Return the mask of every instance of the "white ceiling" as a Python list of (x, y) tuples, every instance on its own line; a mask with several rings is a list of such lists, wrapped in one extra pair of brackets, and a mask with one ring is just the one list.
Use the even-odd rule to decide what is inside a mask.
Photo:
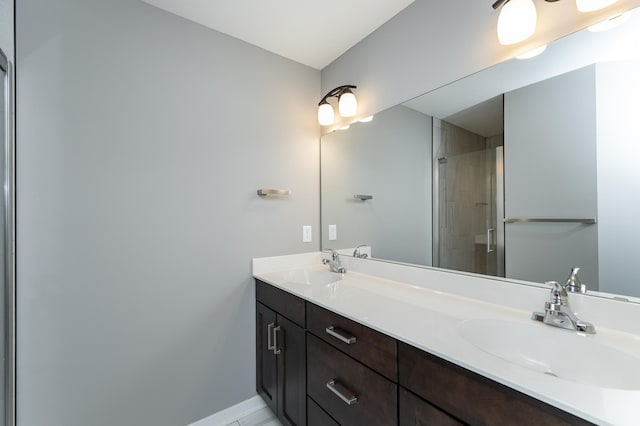
[(504, 121), (503, 94), (496, 97), (444, 118), (445, 121), (484, 137), (489, 137), (502, 134), (504, 133)]
[(147, 3), (265, 49), (274, 53), (317, 69), (322, 69), (414, 1), (410, 0), (322, 0), (318, 1), (300, 0), (236, 0), (232, 1), (210, 0), (141, 0)]

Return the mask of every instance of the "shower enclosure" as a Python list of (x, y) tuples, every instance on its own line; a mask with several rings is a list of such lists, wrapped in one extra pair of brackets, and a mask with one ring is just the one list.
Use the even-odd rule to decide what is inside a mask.
[(434, 125), (434, 174), (433, 178), (434, 226), (434, 266), (454, 270), (497, 276), (504, 276), (504, 224), (503, 155), (502, 136), (485, 137), (443, 121), (438, 120)]
[(0, 319), (3, 336), (1, 341), (2, 367), (0, 371), (2, 382), (0, 389), (0, 424), (4, 426), (11, 426), (15, 424), (15, 302), (15, 261), (15, 246), (14, 183), (13, 91), (11, 63), (0, 49), (0, 174), (2, 178), (2, 202), (0, 208), (0, 279), (2, 283), (0, 294)]

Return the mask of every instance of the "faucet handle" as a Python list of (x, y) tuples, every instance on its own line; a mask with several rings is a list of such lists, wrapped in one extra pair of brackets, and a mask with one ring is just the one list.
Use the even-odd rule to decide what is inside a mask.
[[(336, 250), (334, 249), (329, 248), (325, 248), (324, 251), (326, 252), (330, 252), (331, 254), (331, 259), (335, 261), (336, 260), (338, 259), (338, 254)], [(323, 259), (323, 263), (325, 263)]]
[(362, 258), (367, 258), (368, 256), (368, 254), (366, 253), (362, 253), (360, 249), (364, 247), (367, 247), (367, 244), (361, 244), (356, 247), (353, 253), (353, 257)]
[(577, 275), (580, 269), (579, 267), (573, 267), (571, 271), (570, 275), (567, 280), (564, 287), (565, 287), (566, 291), (575, 293), (578, 292), (582, 293), (586, 293), (586, 285), (581, 283), (581, 282)]
[(568, 295), (564, 287), (560, 285), (557, 281), (549, 281), (544, 283), (551, 286), (550, 299), (550, 303), (557, 306), (568, 306)]

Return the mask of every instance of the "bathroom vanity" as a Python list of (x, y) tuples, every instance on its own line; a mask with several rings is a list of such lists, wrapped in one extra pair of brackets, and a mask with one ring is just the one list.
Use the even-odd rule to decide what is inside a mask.
[[(590, 354), (573, 354), (581, 367), (565, 376), (564, 365), (551, 362), (539, 371), (539, 365), (525, 365), (522, 360), (509, 358), (508, 350), (498, 348), (501, 341), (527, 353), (527, 343), (517, 339), (521, 334), (543, 349), (543, 354), (532, 354), (533, 361), (541, 357), (571, 358), (562, 343), (582, 351), (582, 338), (589, 345), (615, 345), (610, 349), (636, 370), (639, 339), (634, 335), (599, 327), (597, 335), (589, 336), (533, 322), (523, 306), (537, 297), (543, 305), (548, 289), (513, 285), (500, 291), (499, 281), (402, 265), (385, 264), (344, 257), (347, 274), (330, 273), (321, 263), (325, 253), (255, 259), (257, 391), (285, 425), (405, 425), (514, 424), (525, 425), (638, 424), (640, 420), (640, 392), (636, 386), (637, 372), (629, 371), (626, 378), (603, 377), (589, 373), (590, 369), (599, 370), (599, 365), (588, 366)], [(456, 295), (457, 287), (469, 279), (476, 280), (478, 298)], [(505, 306), (502, 299), (522, 297), (510, 306)], [(589, 301), (574, 300), (587, 313)], [(444, 292), (442, 286), (448, 287), (452, 292)], [(391, 281), (386, 274), (399, 278)]]

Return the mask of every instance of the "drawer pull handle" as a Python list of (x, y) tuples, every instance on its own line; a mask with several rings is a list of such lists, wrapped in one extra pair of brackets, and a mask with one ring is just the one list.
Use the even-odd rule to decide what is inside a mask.
[(355, 394), (342, 385), (334, 379), (331, 379), (326, 385), (326, 387), (348, 405), (352, 405), (356, 403), (358, 399)]
[(345, 334), (345, 333), (338, 329), (333, 326), (331, 326), (326, 328), (326, 333), (349, 345), (357, 343), (356, 342), (356, 337), (354, 336), (349, 336)]
[(273, 329), (273, 337), (274, 335), (273, 341), (274, 339), (273, 348), (273, 352), (275, 355), (279, 355), (281, 353), (281, 349), (279, 347), (278, 349), (277, 334), (281, 329), (281, 328), (282, 327), (278, 326)]
[(267, 326), (267, 343), (268, 345), (267, 350), (270, 351), (274, 350), (274, 345), (272, 342), (272, 337), (273, 329), (275, 325), (275, 323), (269, 323)]

